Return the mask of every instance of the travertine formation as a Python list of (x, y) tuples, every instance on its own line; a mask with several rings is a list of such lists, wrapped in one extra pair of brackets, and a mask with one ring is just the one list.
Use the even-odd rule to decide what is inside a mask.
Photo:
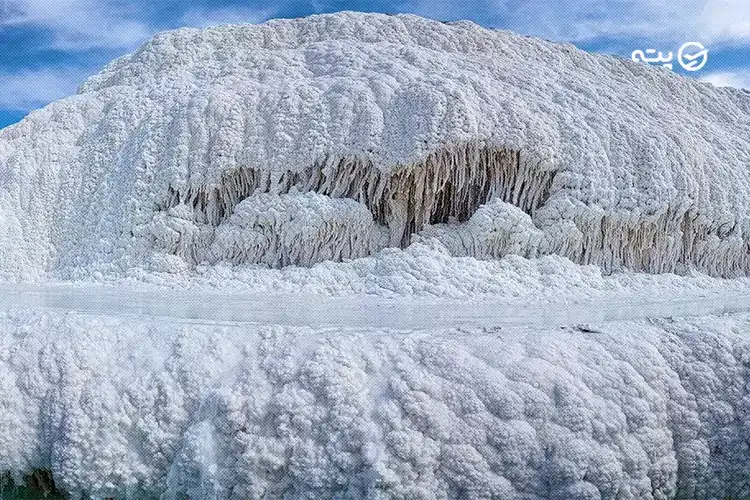
[[(308, 265), (322, 260), (356, 258), (379, 250), (382, 240), (365, 235), (387, 233), (387, 246), (406, 248), (421, 232), (462, 234), (457, 254), (488, 258), (510, 252), (525, 255), (557, 254), (609, 270), (624, 268), (655, 273), (695, 269), (719, 276), (743, 275), (750, 271), (750, 97), (744, 91), (717, 88), (659, 69), (506, 32), (486, 30), (468, 22), (444, 24), (412, 16), (343, 13), (264, 23), (162, 33), (132, 54), (119, 59), (83, 84), (78, 94), (46, 107), (0, 133), (0, 275), (13, 279), (124, 274), (176, 256), (189, 268), (223, 259), (234, 264)], [(336, 220), (359, 220), (369, 212), (362, 234), (339, 228), (338, 221), (321, 225), (315, 240), (306, 241), (305, 258), (287, 255), (282, 242), (294, 238), (283, 221), (307, 202), (328, 207), (324, 212)], [(494, 221), (493, 235), (474, 234), (467, 223), (482, 204), (508, 203), (527, 215), (528, 237), (502, 234), (509, 221)], [(254, 234), (270, 231), (257, 220), (238, 225), (234, 212), (241, 206), (265, 206), (261, 195), (282, 195), (289, 210), (271, 225), (277, 234), (257, 248), (247, 247)], [(475, 238), (515, 239), (511, 249), (479, 250)], [(243, 240), (244, 248), (239, 252), (209, 251), (223, 242)], [(332, 198), (328, 204), (304, 192)]]
[(748, 444), (750, 316), (610, 324), (593, 329), (553, 328), (530, 331), (432, 330), (428, 332), (240, 326), (178, 325), (158, 321), (48, 313), (14, 313), (0, 316), (0, 351), (15, 354), (0, 357), (0, 469), (20, 476), (35, 469), (51, 470), (56, 485), (76, 498), (138, 498), (245, 499), (320, 498), (556, 500), (607, 499), (707, 499), (746, 498), (750, 493)]
[[(747, 280), (611, 272), (622, 268), (653, 273), (702, 271), (718, 277), (750, 273), (750, 94), (712, 87), (663, 70), (464, 22), (445, 24), (412, 16), (342, 13), (294, 20), (163, 33), (86, 81), (77, 94), (32, 113), (23, 122), (0, 131), (0, 280), (82, 279), (116, 282), (125, 301), (130, 278), (185, 285), (243, 286), (264, 295), (281, 291), (303, 294), (385, 294), (418, 309), (415, 294), (459, 298), (472, 308), (478, 298), (532, 300), (560, 293), (561, 303), (650, 282), (666, 302), (685, 289), (746, 290)], [(429, 327), (422, 330), (371, 328), (263, 326), (220, 319), (177, 322), (155, 318), (19, 310), (11, 299), (0, 313), (0, 497), (5, 479), (29, 475), (40, 487), (55, 484), (75, 498), (250, 499), (683, 499), (747, 498), (750, 494), (750, 319), (748, 315), (511, 330)], [(158, 305), (193, 310), (167, 290)], [(33, 310), (45, 302), (30, 291), (21, 305)]]

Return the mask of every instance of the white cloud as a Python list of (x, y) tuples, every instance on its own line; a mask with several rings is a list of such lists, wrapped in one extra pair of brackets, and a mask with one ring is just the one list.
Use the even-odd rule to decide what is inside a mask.
[(80, 83), (88, 76), (89, 72), (79, 69), (69, 69), (52, 69), (30, 70), (12, 74), (0, 74), (0, 109), (9, 109), (25, 111), (29, 111), (61, 98), (73, 94)]
[[(662, 42), (677, 43), (694, 40), (709, 44), (750, 43), (750, 11), (747, 0), (685, 0), (669, 3), (662, 0), (546, 0), (478, 0), (463, 3), (445, 0), (408, 0), (393, 3), (393, 7), (424, 15), (445, 19), (472, 18), (525, 33), (558, 40), (585, 41), (600, 37), (614, 38), (623, 37), (658, 40)], [(153, 27), (139, 20), (136, 11), (140, 2), (120, 0), (0, 0), (0, 26), (35, 26), (49, 29), (53, 34), (55, 47), (64, 49), (111, 48), (132, 48), (149, 37)], [(251, 1), (242, 6), (222, 7), (197, 7), (187, 10), (178, 24), (201, 27), (227, 23), (255, 23), (263, 21), (274, 15), (281, 4)], [(331, 6), (346, 7), (345, 2), (325, 2), (326, 11)]]
[(750, 11), (747, 0), (683, 0), (675, 2), (660, 0), (565, 0), (478, 0), (474, 3), (461, 5), (443, 0), (414, 0), (409, 4), (413, 12), (443, 19), (471, 18), (523, 33), (558, 40), (581, 42), (602, 37), (610, 38), (651, 39), (663, 42), (682, 44), (687, 41), (699, 41), (707, 44), (750, 43)]
[(700, 26), (704, 26), (708, 37), (707, 41), (726, 42), (750, 42), (750, 5), (747, 0), (708, 0), (702, 12), (694, 21)]
[[(0, 0), (0, 31), (5, 27), (41, 28), (49, 30), (53, 38), (50, 47), (66, 51), (81, 51), (97, 48), (132, 50), (151, 36), (152, 29), (147, 25), (136, 20), (137, 13), (128, 9), (117, 0)], [(22, 70), (14, 73), (0, 70), (0, 109), (28, 111), (74, 93), (79, 84), (94, 71), (77, 68), (44, 68), (35, 70)], [(191, 9), (177, 24), (202, 27), (224, 23), (255, 22), (263, 21), (273, 13), (268, 9), (234, 8), (214, 9)]]
[(712, 84), (718, 87), (729, 87), (742, 88), (750, 90), (750, 69), (745, 70), (717, 72), (706, 75), (701, 80)]
[(186, 12), (181, 19), (181, 25), (201, 28), (206, 27), (224, 24), (236, 24), (247, 23), (256, 24), (264, 21), (273, 16), (274, 10), (270, 8), (228, 7), (215, 9), (192, 9)]
[(53, 36), (52, 47), (64, 50), (85, 50), (95, 48), (104, 48), (131, 49), (149, 37), (150, 31), (146, 24), (133, 19), (132, 12), (114, 0), (1, 0), (2, 4), (0, 8), (0, 28), (9, 26), (42, 28), (50, 30)]

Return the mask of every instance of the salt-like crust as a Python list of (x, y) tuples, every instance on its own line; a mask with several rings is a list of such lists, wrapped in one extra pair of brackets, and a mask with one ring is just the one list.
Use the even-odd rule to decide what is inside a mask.
[[(466, 219), (482, 200), (466, 198), (479, 186), (526, 211), (545, 236), (544, 253), (557, 253), (577, 262), (658, 272), (697, 269), (720, 276), (744, 274), (750, 269), (750, 98), (745, 91), (718, 88), (678, 76), (669, 71), (506, 32), (485, 29), (468, 22), (446, 24), (406, 15), (344, 13), (293, 20), (276, 20), (257, 26), (227, 26), (202, 30), (184, 29), (158, 35), (132, 54), (119, 59), (83, 84), (78, 94), (51, 105), (0, 132), (0, 274), (11, 279), (83, 275), (143, 267), (164, 248), (152, 248), (147, 226), (176, 199), (203, 208), (205, 213), (229, 216), (250, 172), (262, 191), (285, 193), (301, 178), (320, 194), (362, 202), (391, 232), (391, 244), (409, 244), (410, 233), (455, 214)], [(491, 165), (472, 160), (497, 150), (517, 153), (515, 163), (503, 160)], [(419, 210), (435, 205), (430, 220), (422, 221)], [(381, 200), (377, 188), (390, 188), (392, 197)], [(322, 180), (309, 177), (310, 169), (330, 175)], [(448, 184), (453, 200), (439, 193)], [(401, 171), (400, 181), (382, 180)], [(490, 183), (483, 172), (498, 174)]]
[[(724, 277), (750, 271), (750, 97), (743, 91), (715, 88), (659, 69), (466, 23), (443, 24), (411, 16), (342, 13), (295, 20), (164, 33), (88, 80), (78, 94), (48, 106), (0, 132), (0, 278), (16, 280), (56, 277), (118, 280), (125, 276), (183, 285), (241, 283), (259, 293), (282, 291), (348, 294), (529, 297), (613, 295), (630, 285), (665, 290), (746, 288), (746, 281), (604, 273), (622, 267), (658, 273), (694, 268)], [(59, 488), (100, 498), (459, 498), (538, 499), (745, 498), (748, 491), (750, 317), (738, 316), (529, 331), (437, 330), (418, 332), (211, 325), (17, 311), (0, 313), (0, 469), (19, 477), (35, 469), (50, 469)], [(230, 264), (300, 265), (271, 270)]]
[(34, 469), (51, 469), (56, 485), (75, 496), (88, 492), (94, 498), (266, 499), (270, 498), (491, 499), (702, 499), (747, 498), (748, 484), (750, 316), (716, 318), (604, 324), (600, 327), (497, 331), (472, 329), (416, 332), (244, 326), (180, 325), (161, 321), (18, 311), (0, 316), (0, 467), (19, 476)]
[(266, 193), (257, 193), (245, 199), (236, 206), (231, 216), (214, 231), (195, 223), (192, 211), (185, 205), (180, 205), (156, 216), (150, 227), (155, 247), (165, 249), (162, 259), (174, 254), (183, 263), (240, 263), (253, 262), (274, 267), (282, 267), (290, 265), (308, 266), (321, 261), (338, 261), (368, 256), (386, 245), (388, 237), (383, 228), (376, 225), (371, 214), (363, 205), (347, 199), (334, 199), (314, 193), (277, 195)]

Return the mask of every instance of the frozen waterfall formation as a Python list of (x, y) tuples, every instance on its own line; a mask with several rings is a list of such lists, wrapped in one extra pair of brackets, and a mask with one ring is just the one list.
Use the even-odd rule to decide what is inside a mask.
[(402, 248), (421, 238), (437, 238), (455, 255), (494, 258), (513, 252), (526, 257), (557, 253), (576, 262), (659, 273), (693, 268), (722, 277), (748, 273), (750, 259), (750, 95), (735, 89), (719, 89), (662, 70), (502, 31), (490, 31), (468, 22), (445, 24), (412, 16), (343, 13), (205, 30), (183, 29), (158, 35), (134, 53), (116, 60), (83, 84), (77, 94), (50, 105), (0, 134), (0, 274), (13, 277), (76, 276), (148, 266), (158, 270), (185, 270), (200, 263), (264, 263), (275, 267), (368, 256), (387, 246)]

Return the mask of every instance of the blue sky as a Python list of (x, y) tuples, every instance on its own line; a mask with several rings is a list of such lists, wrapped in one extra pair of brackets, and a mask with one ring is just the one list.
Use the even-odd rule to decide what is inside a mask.
[(138, 0), (0, 0), (0, 128), (20, 120), (27, 112), (74, 92), (78, 84), (113, 58), (132, 51), (156, 32), (183, 26), (202, 27), (226, 23), (259, 22), (276, 17), (292, 17), (343, 10), (373, 11), (390, 13), (407, 12), (442, 20), (470, 19), (486, 27), (508, 29), (553, 40), (569, 41), (586, 50), (629, 56), (633, 50), (650, 48), (673, 53), (686, 41), (700, 41), (710, 50), (709, 61), (702, 70), (689, 75), (716, 83), (750, 89), (750, 0), (683, 0), (671, 5), (664, 0), (417, 0), (364, 1), (360, 0), (282, 0), (271, 2), (223, 0), (164, 0), (153, 2)]

